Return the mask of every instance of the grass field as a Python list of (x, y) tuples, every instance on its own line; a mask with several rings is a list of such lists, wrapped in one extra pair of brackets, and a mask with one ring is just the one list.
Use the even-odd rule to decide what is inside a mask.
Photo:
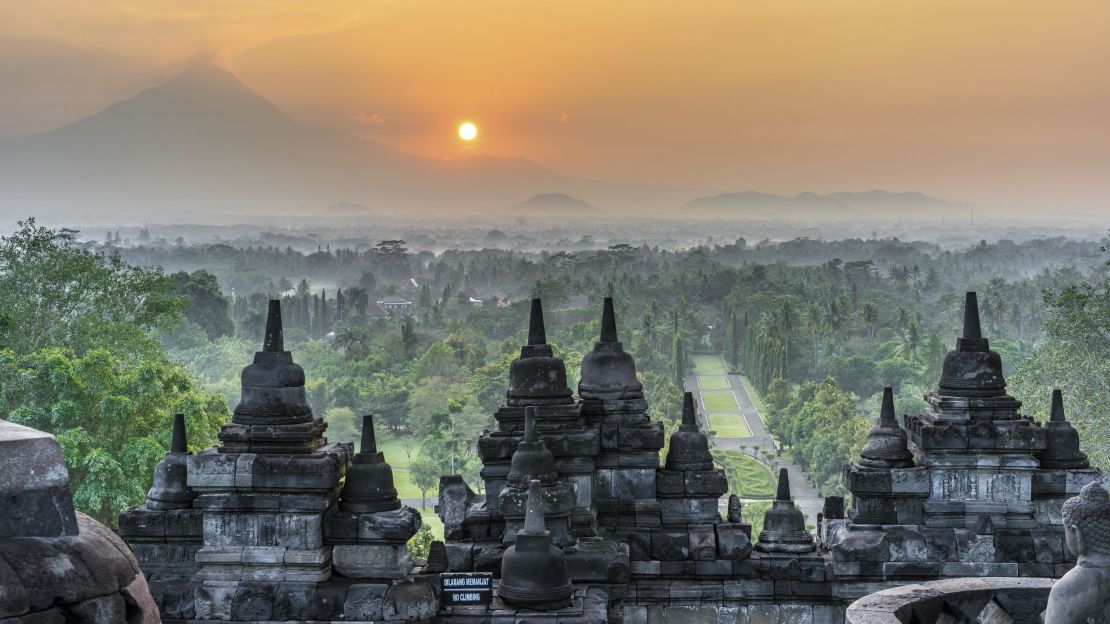
[(432, 507), (418, 508), (424, 524), (429, 527), (435, 539), (440, 540), (444, 540), (444, 527), (442, 522)]
[(732, 492), (744, 498), (771, 499), (775, 493), (775, 482), (769, 468), (757, 459), (738, 451), (728, 451), (716, 450), (714, 454), (718, 462), (725, 471), (729, 481)]
[(735, 397), (731, 391), (706, 391), (701, 393), (705, 411), (738, 411), (739, 408), (736, 402)]
[(689, 359), (694, 366), (696, 375), (726, 375), (728, 371), (722, 358), (718, 355), (698, 354), (692, 354)]
[(709, 429), (715, 432), (715, 436), (723, 438), (745, 438), (753, 436), (747, 426), (743, 416), (739, 414), (709, 414)]
[[(378, 450), (384, 453), (386, 460), (394, 469), (399, 468), (407, 468), (409, 461), (408, 456), (405, 452), (404, 447), (404, 443), (401, 438), (390, 435), (380, 435), (377, 440)], [(419, 451), (419, 440), (410, 437), (416, 442), (414, 450), (412, 450), (412, 456), (417, 458)]]
[[(398, 491), (398, 497), (402, 499), (421, 499), (421, 492), (412, 482), (408, 471), (409, 459), (404, 449), (405, 441), (397, 437), (382, 434), (377, 441), (378, 450), (384, 453), (386, 461), (393, 467), (394, 485)], [(427, 496), (435, 496), (438, 491), (429, 491)], [(419, 450), (412, 450), (412, 456), (417, 457)]]
[(731, 387), (726, 376), (702, 376), (700, 375), (697, 377), (699, 388), (703, 390), (723, 390), (732, 388)]

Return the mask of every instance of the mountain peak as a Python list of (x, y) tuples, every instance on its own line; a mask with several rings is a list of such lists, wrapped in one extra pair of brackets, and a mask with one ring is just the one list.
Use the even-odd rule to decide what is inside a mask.
[(109, 107), (105, 113), (119, 107), (131, 114), (138, 112), (158, 110), (167, 113), (202, 113), (221, 117), (240, 118), (262, 115), (288, 119), (285, 114), (245, 84), (231, 72), (208, 62), (195, 62), (168, 81), (150, 88), (128, 99)]
[(586, 212), (595, 210), (594, 206), (580, 199), (562, 193), (550, 192), (536, 195), (512, 207), (527, 212), (535, 211), (542, 212), (553, 211), (557, 213), (563, 213)]
[(229, 90), (254, 93), (229, 70), (208, 61), (197, 61), (188, 65), (177, 75), (154, 89), (165, 88), (179, 89), (193, 92), (198, 91)]

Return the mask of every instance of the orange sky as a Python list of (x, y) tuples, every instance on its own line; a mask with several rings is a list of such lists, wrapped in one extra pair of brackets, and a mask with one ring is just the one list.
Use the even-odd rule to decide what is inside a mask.
[[(167, 78), (196, 56), (213, 56), (264, 96), (298, 118), (379, 140), (403, 150), (442, 158), (474, 153), (523, 156), (569, 175), (736, 190), (785, 192), (869, 189), (911, 190), (992, 205), (1046, 206), (1110, 211), (1110, 2), (1103, 0), (1032, 1), (994, 0), (817, 0), (717, 1), (479, 0), (455, 1), (143, 0), (8, 0), (0, 4), (0, 138), (29, 133), (66, 123)], [(473, 146), (460, 144), (454, 129), (464, 118), (477, 122), (482, 134)]]

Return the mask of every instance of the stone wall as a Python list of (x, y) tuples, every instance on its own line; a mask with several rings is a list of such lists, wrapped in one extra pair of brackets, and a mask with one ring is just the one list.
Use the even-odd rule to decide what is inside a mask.
[(54, 436), (0, 419), (0, 624), (152, 624), (159, 621), (159, 613), (137, 562), (125, 543), (109, 529), (86, 515), (75, 513), (69, 488), (69, 480), (61, 449)]

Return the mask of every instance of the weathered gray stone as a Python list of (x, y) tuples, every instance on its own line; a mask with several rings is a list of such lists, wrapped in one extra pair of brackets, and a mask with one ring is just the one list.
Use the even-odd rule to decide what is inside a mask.
[(0, 419), (0, 538), (21, 537), (56, 537), (77, 535), (78, 529), (69, 487), (69, 478), (61, 448), (53, 435)]
[(362, 620), (371, 621), (381, 619), (383, 615), (384, 598), (389, 585), (383, 584), (354, 584), (348, 590), (343, 608), (344, 618), (348, 620)]
[(332, 562), (336, 571), (348, 578), (402, 578), (410, 573), (414, 565), (404, 544), (339, 544), (332, 547)]
[(405, 621), (416, 622), (430, 619), (436, 614), (439, 605), (434, 588), (429, 582), (419, 581), (408, 579), (392, 586), (386, 591), (383, 601), (383, 618), (392, 621)]

